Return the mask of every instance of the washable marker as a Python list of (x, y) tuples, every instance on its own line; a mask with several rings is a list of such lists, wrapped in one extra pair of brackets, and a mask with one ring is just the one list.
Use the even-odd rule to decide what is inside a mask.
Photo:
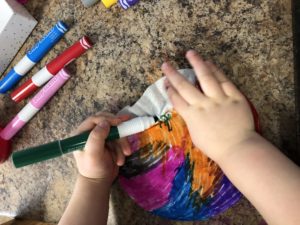
[(81, 1), (85, 7), (90, 7), (97, 3), (99, 0), (81, 0)]
[(107, 8), (111, 8), (113, 5), (117, 4), (118, 0), (102, 0), (103, 5)]
[(38, 72), (30, 79), (26, 81), (26, 82), (11, 93), (11, 97), (14, 102), (19, 102), (26, 98), (59, 72), (61, 69), (67, 65), (87, 51), (92, 45), (88, 37), (84, 37), (82, 38), (49, 63), (42, 69)]
[(70, 77), (69, 73), (63, 68), (59, 73), (50, 80), (28, 103), (6, 126), (0, 133), (0, 138), (3, 140), (10, 140), (31, 120), (54, 95), (66, 82)]
[(37, 44), (20, 60), (0, 82), (0, 93), (5, 93), (10, 90), (26, 75), (28, 71), (32, 69), (34, 65), (40, 61), (49, 51), (63, 36), (67, 32), (68, 28), (66, 24), (61, 21), (59, 21)]
[[(50, 159), (52, 159), (77, 150), (83, 149), (89, 137), (90, 131), (88, 131), (81, 134), (62, 140), (60, 140), (43, 145), (31, 148), (13, 153), (12, 158), (14, 164), (16, 168), (23, 167), (32, 164)], [(147, 129), (156, 124), (156, 122), (160, 120), (156, 117), (138, 117), (131, 120), (122, 123), (116, 127), (111, 127), (109, 134), (106, 141), (110, 141), (129, 136), (143, 131)]]
[(127, 9), (133, 6), (139, 2), (139, 0), (119, 0), (119, 4), (123, 7), (121, 8)]

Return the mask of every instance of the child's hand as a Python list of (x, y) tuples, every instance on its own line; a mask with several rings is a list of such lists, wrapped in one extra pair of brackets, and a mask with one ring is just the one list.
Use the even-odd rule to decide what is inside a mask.
[(216, 161), (220, 160), (225, 156), (232, 153), (231, 149), (238, 144), (252, 137), (255, 133), (254, 123), (252, 113), (247, 101), (243, 95), (227, 77), (217, 68), (212, 63), (202, 60), (200, 56), (194, 51), (189, 51), (186, 56), (193, 68), (196, 74), (203, 92), (201, 92), (191, 84), (182, 76), (168, 63), (163, 64), (162, 69), (167, 78), (166, 82), (166, 86), (169, 97), (174, 107), (177, 111), (184, 119), (187, 125), (194, 144), (208, 156)]
[(118, 174), (118, 166), (122, 166), (125, 160), (125, 156), (130, 155), (131, 151), (128, 143), (126, 139), (122, 139), (118, 141), (116, 141), (111, 149), (106, 145), (105, 140), (109, 134), (110, 126), (115, 126), (124, 121), (128, 120), (130, 118), (127, 116), (123, 116), (117, 117), (107, 113), (100, 113), (96, 115), (88, 118), (80, 125), (76, 131), (76, 134), (78, 134), (88, 130), (92, 130), (87, 141), (84, 151), (78, 151), (74, 152), (74, 156), (77, 163), (78, 169), (80, 174), (85, 177), (93, 179), (104, 179), (111, 183), (112, 183)]

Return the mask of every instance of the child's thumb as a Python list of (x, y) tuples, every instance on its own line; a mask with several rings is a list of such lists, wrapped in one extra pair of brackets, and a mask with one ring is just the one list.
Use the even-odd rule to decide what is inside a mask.
[(88, 140), (85, 147), (85, 151), (89, 153), (98, 153), (104, 150), (105, 142), (105, 140), (109, 134), (110, 126), (109, 122), (105, 120), (103, 120), (97, 125), (95, 127), (91, 132), (89, 136)]

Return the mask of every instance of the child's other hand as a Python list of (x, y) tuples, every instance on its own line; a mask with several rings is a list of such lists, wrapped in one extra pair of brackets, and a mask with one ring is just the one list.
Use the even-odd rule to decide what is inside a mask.
[(111, 184), (118, 174), (118, 167), (123, 165), (125, 160), (125, 156), (130, 155), (131, 151), (128, 143), (126, 139), (121, 139), (112, 143), (108, 146), (105, 142), (105, 140), (109, 134), (110, 126), (115, 126), (130, 118), (127, 116), (122, 116), (118, 117), (108, 113), (99, 113), (96, 115), (88, 118), (76, 129), (75, 135), (86, 131), (91, 130), (88, 140), (85, 146), (84, 151), (78, 151), (74, 152), (74, 156), (76, 161), (79, 172), (82, 176), (93, 179), (97, 179), (106, 180)]
[(246, 98), (224, 74), (224, 73), (211, 63), (203, 60), (195, 51), (189, 51), (186, 56), (193, 68), (196, 74), (203, 92), (203, 93), (191, 84), (182, 76), (177, 71), (177, 70), (168, 63), (163, 64), (162, 69), (167, 78), (166, 85), (168, 95), (174, 107), (177, 111), (184, 119), (187, 125), (194, 144), (208, 156), (217, 162), (231, 153), (231, 149), (242, 142), (247, 140), (252, 137), (255, 133), (254, 123), (252, 113)]

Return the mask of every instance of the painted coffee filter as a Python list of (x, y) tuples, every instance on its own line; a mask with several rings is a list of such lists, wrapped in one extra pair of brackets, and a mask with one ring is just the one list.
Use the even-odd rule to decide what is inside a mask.
[[(125, 107), (120, 113), (129, 113), (135, 116), (163, 116), (165, 122), (154, 126), (144, 132), (133, 135), (128, 138), (133, 154), (127, 158), (125, 164), (120, 170), (119, 183), (126, 193), (142, 208), (156, 215), (175, 220), (206, 220), (223, 212), (235, 204), (241, 198), (241, 194), (233, 185), (224, 174), (215, 162), (210, 159), (194, 146), (190, 137), (186, 124), (179, 114), (176, 113), (169, 101), (164, 86), (164, 78), (162, 78), (147, 89), (141, 98), (132, 106)], [(195, 84), (196, 80), (193, 70), (179, 70), (191, 83)]]

